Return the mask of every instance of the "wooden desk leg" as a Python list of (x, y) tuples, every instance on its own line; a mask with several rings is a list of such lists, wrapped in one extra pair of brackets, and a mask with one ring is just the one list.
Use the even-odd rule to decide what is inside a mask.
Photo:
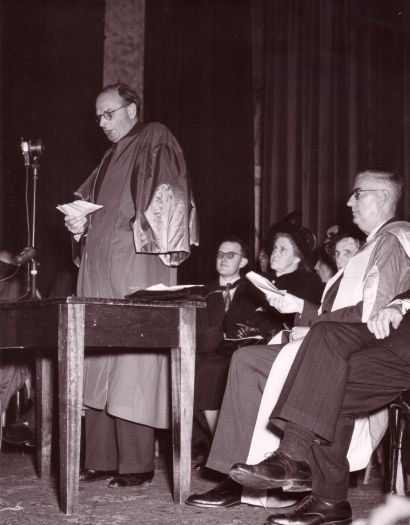
[(179, 324), (180, 347), (171, 349), (172, 408), (173, 463), (174, 501), (178, 503), (184, 503), (190, 492), (191, 470), (191, 441), (192, 435), (193, 401), (195, 365), (195, 308), (181, 308)]
[(66, 514), (76, 514), (78, 507), (78, 495), (81, 423), (84, 347), (84, 315), (85, 307), (81, 304), (65, 304), (60, 306), (58, 342), (59, 386), (59, 414), (60, 470), (60, 499), (61, 511)]
[(46, 356), (44, 352), (39, 352), (36, 356), (36, 415), (36, 426), (37, 460), (36, 464), (38, 477), (42, 478), (46, 478), (50, 477), (51, 457), (52, 431), (53, 397), (54, 399), (53, 382), (53, 363), (50, 357)]

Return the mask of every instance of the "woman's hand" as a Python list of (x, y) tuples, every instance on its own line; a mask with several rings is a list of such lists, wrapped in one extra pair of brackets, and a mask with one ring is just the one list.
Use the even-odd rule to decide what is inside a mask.
[(286, 292), (284, 296), (276, 293), (273, 294), (269, 297), (267, 297), (269, 304), (276, 309), (281, 313), (302, 313), (304, 303), (303, 299)]
[(87, 222), (87, 218), (83, 216), (79, 217), (74, 217), (66, 216), (65, 219), (65, 227), (74, 235), (80, 235), (84, 234), (87, 230), (88, 225)]

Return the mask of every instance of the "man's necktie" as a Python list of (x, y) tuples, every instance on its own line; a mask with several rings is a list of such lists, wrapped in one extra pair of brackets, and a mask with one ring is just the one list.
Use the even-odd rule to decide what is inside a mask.
[(227, 283), (223, 292), (223, 296), (225, 308), (225, 312), (229, 309), (231, 302), (231, 295), (230, 293), (231, 283)]

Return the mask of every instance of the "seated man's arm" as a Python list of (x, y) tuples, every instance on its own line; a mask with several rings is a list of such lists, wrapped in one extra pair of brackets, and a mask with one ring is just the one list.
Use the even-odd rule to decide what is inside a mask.
[(367, 322), (368, 319), (373, 316), (382, 308), (389, 304), (393, 297), (410, 287), (410, 260), (398, 239), (393, 235), (387, 235), (382, 238), (374, 251), (372, 259), (366, 272), (363, 295), (363, 315), (362, 322)]
[(384, 339), (390, 335), (390, 324), (395, 329), (397, 329), (406, 313), (410, 310), (410, 289), (408, 291), (401, 295), (390, 303), (388, 306), (380, 310), (370, 318), (367, 324), (370, 331), (374, 334), (377, 339)]

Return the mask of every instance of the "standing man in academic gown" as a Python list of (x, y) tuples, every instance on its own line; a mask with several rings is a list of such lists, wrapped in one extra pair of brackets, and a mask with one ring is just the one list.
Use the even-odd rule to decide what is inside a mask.
[[(130, 286), (143, 288), (160, 283), (167, 285), (175, 284), (175, 268), (189, 256), (191, 244), (198, 244), (196, 215), (182, 150), (176, 139), (166, 127), (158, 123), (144, 124), (138, 120), (140, 102), (136, 93), (124, 83), (105, 87), (96, 99), (96, 120), (112, 144), (104, 155), (98, 167), (75, 193), (77, 197), (104, 206), (88, 218), (76, 220), (66, 216), (66, 226), (73, 235), (76, 262), (80, 265), (76, 294), (83, 297), (122, 298), (130, 292)], [(85, 359), (84, 393), (86, 436), (85, 469), (81, 477), (84, 481), (112, 478), (109, 487), (137, 486), (150, 483), (154, 475), (154, 429), (169, 427), (169, 366), (167, 353), (148, 352), (93, 354)]]

